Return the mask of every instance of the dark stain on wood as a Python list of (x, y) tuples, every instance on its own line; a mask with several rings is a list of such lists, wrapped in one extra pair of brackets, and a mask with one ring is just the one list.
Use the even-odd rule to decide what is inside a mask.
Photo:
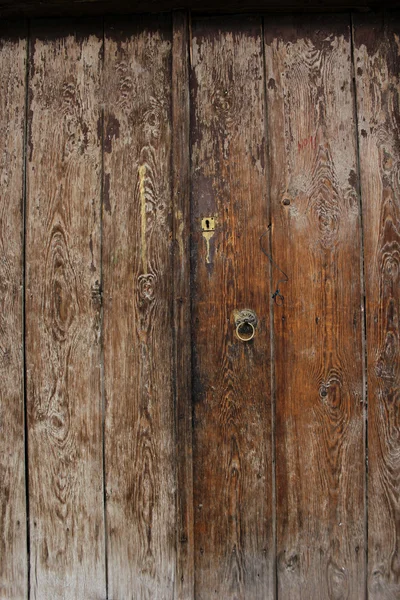
[(111, 176), (110, 173), (106, 173), (104, 176), (103, 198), (103, 202), (104, 208), (109, 215), (111, 215), (110, 193), (110, 180)]
[(105, 133), (104, 144), (104, 151), (111, 154), (112, 148), (112, 142), (113, 138), (118, 139), (120, 134), (120, 125), (118, 120), (110, 113), (107, 120), (107, 128)]
[(176, 600), (192, 600), (194, 596), (194, 557), (193, 502), (192, 429), (191, 336), (190, 238), (190, 175), (189, 70), (190, 18), (188, 12), (178, 11), (173, 14), (172, 65), (172, 168), (173, 199), (172, 214), (174, 253), (174, 304), (173, 308), (174, 348), (175, 422), (175, 452), (177, 484), (177, 542), (177, 558), (175, 596)]

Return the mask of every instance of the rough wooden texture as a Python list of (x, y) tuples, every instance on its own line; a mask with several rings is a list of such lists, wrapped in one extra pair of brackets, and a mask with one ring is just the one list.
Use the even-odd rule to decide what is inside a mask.
[(171, 122), (171, 25), (168, 19), (145, 19), (107, 21), (105, 31), (105, 92), (104, 183), (103, 217), (104, 221), (104, 314), (106, 417), (106, 471), (109, 583), (110, 598), (153, 600), (173, 599), (176, 562), (174, 440), (172, 302), (173, 283), (172, 270)]
[(191, 600), (194, 596), (193, 492), (192, 455), (192, 401), (191, 378), (191, 310), (190, 277), (190, 164), (189, 131), (190, 116), (189, 109), (189, 15), (183, 11), (176, 11), (173, 16), (172, 73), (173, 191), (174, 277), (174, 362), (175, 408), (177, 488), (177, 545), (176, 600)]
[[(194, 21), (192, 31), (192, 172), (193, 300), (194, 386), (194, 448), (195, 584), (196, 599), (222, 598), (246, 600), (273, 597), (272, 491), (271, 406), (270, 402), (269, 265), (259, 246), (259, 239), (269, 224), (266, 178), (265, 110), (261, 20), (223, 18)], [(236, 338), (233, 310), (252, 308), (260, 319), (255, 340), (243, 344)], [(201, 219), (215, 216), (216, 226), (214, 235), (203, 234)]]
[(400, 296), (399, 281), (400, 255), (400, 124), (399, 102), (400, 88), (400, 17), (386, 19), (356, 18), (354, 22), (355, 50), (355, 70), (357, 86), (360, 162), (365, 248), (368, 384), (368, 453), (369, 459), (368, 492), (368, 576), (369, 598), (376, 600), (389, 600), (400, 597), (400, 483), (399, 388), (400, 384), (399, 335)]
[(54, 23), (32, 24), (30, 56), (26, 255), (26, 346), (29, 455), (31, 598), (43, 600), (105, 599), (105, 568), (102, 481), (101, 391), (100, 380), (100, 229), (101, 139), (98, 133), (102, 41), (101, 30), (94, 23), (89, 31), (83, 24)]
[(15, 30), (0, 28), (0, 83), (2, 92), (0, 98), (0, 331), (0, 599), (17, 600), (26, 597), (27, 591), (26, 515), (25, 496), (23, 362), (22, 284), (23, 272), (23, 161), (27, 42), (25, 29), (22, 25)]
[[(0, 599), (25, 600), (29, 595), (24, 461), (28, 450), (29, 470), (31, 600), (260, 600), (356, 600), (368, 597), (372, 600), (400, 599), (400, 457), (398, 402), (399, 389), (400, 137), (400, 20), (394, 13), (354, 16), (354, 56), (358, 115), (355, 110), (348, 16), (271, 18), (265, 20), (265, 66), (260, 18), (230, 17), (194, 19), (191, 41), (189, 16), (182, 10), (171, 16), (107, 20), (104, 58), (102, 22), (33, 22), (29, 54), (28, 143), (24, 146), (27, 42), (24, 27), (3, 23), (0, 33), (0, 407)], [(357, 169), (355, 115), (358, 121), (365, 256), (367, 374), (363, 372), (362, 248)], [(273, 304), (274, 332), (270, 320), (271, 295), (281, 274), (271, 267), (258, 242), (271, 221), (273, 257), (290, 278), (278, 286), (285, 297), (283, 308)], [(233, 310), (253, 308), (259, 319), (255, 340), (245, 345), (234, 336)], [(102, 409), (104, 414), (109, 593), (106, 588), (105, 568)], [(368, 375), (369, 422), (368, 513), (365, 504), (365, 380)], [(26, 287), (23, 307), (23, 213), (24, 151), (26, 159)], [(26, 339), (27, 444), (24, 448), (23, 313)], [(272, 432), (270, 338), (275, 369), (276, 432)], [(276, 442), (277, 554), (274, 540), (273, 438)], [(88, 7), (87, 3), (60, 3), (42, 3), (42, 9)], [(203, 233), (201, 220), (214, 216), (216, 231)], [(104, 345), (105, 408), (101, 385), (102, 341)], [(107, 3), (90, 2), (94, 12)]]
[(176, 9), (189, 9), (197, 12), (248, 13), (262, 11), (266, 12), (333, 11), (342, 11), (347, 9), (364, 10), (386, 7), (391, 8), (400, 6), (400, 0), (250, 0), (246, 2), (239, 0), (150, 0), (88, 0), (0, 0), (0, 17), (27, 17), (38, 16), (42, 17), (90, 15), (125, 13), (142, 13), (168, 11)]
[(337, 16), (329, 19), (301, 17), (265, 20), (266, 72), (269, 124), (274, 259), (288, 275), (290, 281), (280, 289), (285, 296), (284, 307), (275, 307), (276, 434), (277, 496), (277, 561), (278, 595), (286, 600), (364, 598), (364, 487), (362, 313), (360, 254), (360, 216), (357, 192), (357, 169), (350, 47), (349, 18)]

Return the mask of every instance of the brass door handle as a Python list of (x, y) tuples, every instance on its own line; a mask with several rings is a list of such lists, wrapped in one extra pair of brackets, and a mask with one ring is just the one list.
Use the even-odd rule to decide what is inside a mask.
[(243, 342), (249, 342), (254, 338), (258, 321), (257, 317), (254, 311), (250, 309), (244, 309), (240, 310), (234, 310), (234, 318), (236, 329), (236, 335), (239, 340)]

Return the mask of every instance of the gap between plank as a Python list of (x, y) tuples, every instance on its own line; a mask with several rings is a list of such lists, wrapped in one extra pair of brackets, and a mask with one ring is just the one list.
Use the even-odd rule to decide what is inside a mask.
[[(195, 262), (192, 239), (193, 205), (193, 194), (192, 179), (193, 169), (192, 150), (193, 142), (192, 121), (191, 117), (193, 104), (192, 95), (193, 57), (193, 42), (192, 19), (192, 13), (189, 9), (188, 14), (188, 74), (189, 96), (189, 155), (188, 159), (189, 165), (189, 213), (188, 217), (190, 230), (189, 243), (189, 285), (190, 293), (189, 302), (190, 318), (191, 336), (192, 338), (193, 309), (194, 301), (192, 292), (194, 288), (194, 274)], [(193, 598), (196, 599), (196, 573), (195, 558), (196, 542), (194, 524), (195, 507), (194, 504), (194, 455), (195, 413), (194, 392), (192, 386), (191, 391), (191, 426), (192, 448), (192, 480), (193, 536)], [(190, 371), (191, 383), (195, 380), (195, 370), (193, 356), (193, 339), (191, 339), (190, 347), (191, 355)]]
[(363, 410), (364, 432), (364, 463), (365, 467), (364, 476), (364, 562), (365, 564), (364, 577), (365, 600), (368, 598), (368, 367), (367, 344), (366, 301), (365, 274), (365, 252), (364, 229), (362, 196), (361, 181), (361, 168), (360, 159), (359, 136), (358, 109), (355, 58), (353, 13), (350, 13), (350, 30), (351, 50), (352, 72), (353, 94), (353, 107), (355, 126), (356, 157), (357, 161), (358, 179), (357, 192), (359, 203), (360, 227), (361, 236), (360, 259), (360, 275), (362, 299), (362, 309), (363, 313), (362, 326), (362, 349), (363, 371)]
[(23, 354), (22, 358), (23, 376), (23, 405), (24, 435), (25, 489), (26, 531), (27, 561), (27, 598), (30, 599), (31, 584), (30, 555), (30, 527), (29, 482), (28, 421), (27, 392), (26, 331), (26, 245), (27, 191), (27, 151), (28, 129), (29, 99), (29, 64), (31, 52), (31, 34), (30, 21), (28, 21), (26, 27), (26, 58), (25, 81), (25, 107), (24, 120), (23, 143), (23, 162), (22, 185), (22, 316), (22, 338)]
[[(275, 443), (276, 435), (276, 398), (275, 375), (275, 352), (274, 317), (274, 301), (269, 293), (269, 304), (270, 342), (270, 383), (271, 405), (271, 437), (272, 459), (272, 511), (273, 563), (272, 567), (274, 580), (273, 585), (274, 595), (274, 599), (277, 600), (278, 596), (277, 553), (277, 522), (276, 499), (276, 447)], [(266, 185), (268, 198), (269, 218), (269, 226), (272, 222), (272, 206), (270, 168), (270, 148), (269, 139), (267, 95), (266, 80), (267, 82), (265, 43), (265, 17), (262, 17), (261, 22), (263, 66), (263, 80), (264, 106), (265, 138), (266, 170)], [(271, 261), (268, 266), (269, 272), (270, 292), (273, 288), (273, 269)], [(268, 244), (269, 255), (272, 257), (272, 242), (273, 228), (271, 226)]]
[[(189, 87), (190, 67), (190, 13), (185, 10), (172, 11), (172, 66), (171, 70), (172, 90), (172, 139), (171, 150), (172, 196), (172, 234), (173, 238), (172, 251), (173, 281), (171, 313), (173, 329), (173, 361), (172, 368), (173, 416), (175, 448), (175, 468), (174, 473), (176, 485), (175, 499), (176, 521), (175, 549), (176, 555), (176, 574), (175, 591), (176, 599), (191, 600), (194, 596), (193, 472), (192, 451), (193, 447), (192, 426), (193, 422), (192, 407), (192, 361), (191, 352), (186, 364), (186, 373), (178, 373), (179, 357), (182, 353), (180, 336), (185, 335), (191, 336), (191, 317), (192, 311), (191, 294), (190, 233), (190, 179), (191, 173), (190, 150), (190, 91)], [(180, 425), (183, 421), (186, 444), (190, 446), (188, 454), (184, 457), (178, 441), (181, 430)], [(182, 382), (187, 395), (187, 400), (190, 404), (186, 414), (182, 409)], [(175, 42), (176, 34), (182, 42), (182, 55), (178, 57)], [(181, 553), (181, 541), (183, 523), (186, 537), (186, 549)], [(187, 160), (182, 159), (181, 144), (187, 149)], [(179, 494), (183, 492), (185, 512), (183, 514)], [(185, 322), (190, 331), (182, 331), (182, 326)], [(182, 280), (181, 266), (183, 262), (185, 277)], [(184, 491), (180, 483), (184, 471)], [(180, 115), (183, 124), (175, 121)], [(180, 304), (180, 298), (185, 300), (185, 304)], [(181, 559), (183, 554), (185, 558), (185, 564)], [(188, 243), (183, 242), (186, 237)]]
[(106, 473), (105, 438), (105, 388), (104, 365), (104, 305), (103, 298), (104, 294), (103, 285), (103, 219), (104, 189), (104, 126), (105, 116), (104, 103), (105, 99), (104, 92), (104, 74), (105, 52), (105, 20), (103, 16), (102, 21), (102, 42), (101, 65), (101, 84), (102, 88), (101, 101), (101, 112), (100, 116), (101, 122), (101, 167), (100, 190), (100, 290), (100, 357), (101, 401), (101, 420), (102, 442), (102, 458), (103, 480), (103, 516), (104, 530), (105, 574), (106, 600), (108, 600), (109, 596), (108, 565), (107, 506)]

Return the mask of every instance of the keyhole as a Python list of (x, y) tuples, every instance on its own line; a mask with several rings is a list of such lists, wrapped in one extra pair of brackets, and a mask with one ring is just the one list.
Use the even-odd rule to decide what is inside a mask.
[(215, 228), (215, 221), (214, 217), (206, 217), (202, 218), (201, 223), (202, 231), (210, 233), (210, 232), (214, 232)]

